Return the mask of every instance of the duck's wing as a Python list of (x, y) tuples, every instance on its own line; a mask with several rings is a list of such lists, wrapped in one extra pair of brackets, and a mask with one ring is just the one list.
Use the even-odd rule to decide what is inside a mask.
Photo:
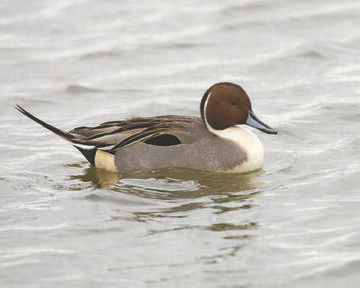
[(127, 120), (106, 122), (94, 127), (78, 127), (66, 132), (47, 123), (38, 118), (20, 106), (18, 105), (14, 107), (20, 112), (31, 119), (62, 138), (74, 144), (75, 148), (86, 146), (87, 149), (96, 148), (107, 152), (113, 154), (120, 149), (126, 146), (141, 142), (151, 145), (166, 146), (184, 144), (192, 141), (190, 135), (192, 134), (191, 127), (194, 121), (198, 121), (198, 117), (176, 116), (171, 115), (154, 117), (132, 118)]
[(140, 118), (132, 118), (127, 120), (106, 122), (94, 127), (81, 127), (73, 129), (69, 133), (74, 136), (95, 146), (106, 150), (109, 152), (114, 153), (118, 150), (126, 146), (141, 142), (151, 145), (164, 146), (183, 144), (189, 142), (189, 135), (191, 132), (189, 128), (196, 117), (188, 117), (168, 115), (169, 116), (164, 116)]

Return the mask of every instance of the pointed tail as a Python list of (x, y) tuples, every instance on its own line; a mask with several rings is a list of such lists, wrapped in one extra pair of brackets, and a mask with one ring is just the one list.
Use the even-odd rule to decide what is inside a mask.
[(86, 140), (82, 140), (75, 136), (69, 133), (55, 127), (41, 120), (17, 104), (16, 106), (14, 106), (17, 110), (26, 116), (39, 124), (67, 141), (71, 142), (75, 148), (79, 150), (85, 157), (88, 161), (88, 162), (94, 166), (95, 166), (95, 157), (98, 150), (94, 144), (92, 143), (87, 142)]
[(75, 137), (72, 135), (49, 124), (43, 121), (36, 117), (32, 114), (23, 108), (19, 105), (17, 105), (13, 107), (26, 116), (39, 124), (45, 128), (51, 131), (62, 138), (70, 142), (74, 143), (73, 140)]

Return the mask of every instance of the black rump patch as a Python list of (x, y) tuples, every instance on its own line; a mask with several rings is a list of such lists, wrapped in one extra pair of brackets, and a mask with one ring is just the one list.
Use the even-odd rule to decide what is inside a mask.
[(145, 141), (144, 142), (144, 143), (157, 146), (168, 146), (177, 145), (181, 144), (181, 143), (180, 139), (173, 135), (169, 134), (161, 134), (161, 135), (154, 137)]

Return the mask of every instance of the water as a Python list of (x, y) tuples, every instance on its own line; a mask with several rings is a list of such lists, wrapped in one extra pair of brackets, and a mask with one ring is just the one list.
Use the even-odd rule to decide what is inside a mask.
[[(152, 1), (150, 5), (132, 1), (93, 1), (89, 0), (47, 1), (17, 1), (0, 2), (0, 99), (1, 103), (0, 234), (0, 287), (344, 287), (358, 287), (360, 279), (360, 198), (359, 194), (360, 150), (359, 124), (360, 114), (360, 1), (221, 1)], [(44, 129), (20, 115), (12, 106), (18, 103), (53, 124), (65, 129), (139, 115), (179, 114), (198, 115), (200, 99), (207, 87), (218, 81), (231, 81), (242, 85), (251, 97), (255, 111), (263, 120), (279, 130), (279, 136), (259, 134), (266, 151), (264, 170), (246, 175), (174, 170), (147, 171), (123, 175), (120, 179), (89, 166), (77, 151)]]

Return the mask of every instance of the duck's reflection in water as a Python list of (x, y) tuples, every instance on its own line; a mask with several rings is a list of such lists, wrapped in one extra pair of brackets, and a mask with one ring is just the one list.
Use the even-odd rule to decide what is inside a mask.
[[(227, 235), (223, 238), (234, 239), (243, 239), (249, 236), (243, 230), (251, 230), (257, 227), (257, 223), (251, 219), (233, 220), (210, 223), (206, 225), (187, 222), (184, 218), (190, 217), (193, 211), (204, 209), (211, 209), (211, 214), (216, 215), (228, 213), (235, 213), (253, 208), (253, 198), (260, 194), (262, 184), (256, 181), (262, 171), (246, 174), (206, 172), (183, 169), (164, 169), (152, 171), (143, 171), (134, 173), (120, 174), (111, 173), (94, 167), (86, 168), (84, 174), (71, 177), (86, 182), (90, 182), (97, 187), (128, 195), (156, 201), (161, 200), (161, 205), (149, 206), (134, 210), (127, 214), (127, 220), (139, 222), (148, 222), (156, 219), (171, 218), (184, 219), (184, 225), (162, 229), (161, 233), (169, 230), (198, 228), (202, 230), (218, 232), (223, 231), (242, 231), (241, 233), (233, 236)], [(121, 218), (125, 220), (123, 216), (113, 216), (114, 220)], [(156, 233), (161, 232), (157, 229)]]
[(186, 169), (163, 169), (148, 171), (141, 171), (123, 174), (117, 173), (112, 173), (92, 166), (85, 169), (85, 173), (78, 175), (73, 175), (71, 179), (78, 179), (84, 182), (90, 182), (98, 188), (109, 189), (119, 192), (135, 194), (146, 198), (171, 199), (176, 199), (197, 198), (209, 195), (215, 195), (219, 194), (224, 196), (228, 193), (243, 191), (251, 191), (262, 186), (261, 182), (256, 182), (256, 178), (264, 172), (259, 171), (246, 174), (206, 172)]

